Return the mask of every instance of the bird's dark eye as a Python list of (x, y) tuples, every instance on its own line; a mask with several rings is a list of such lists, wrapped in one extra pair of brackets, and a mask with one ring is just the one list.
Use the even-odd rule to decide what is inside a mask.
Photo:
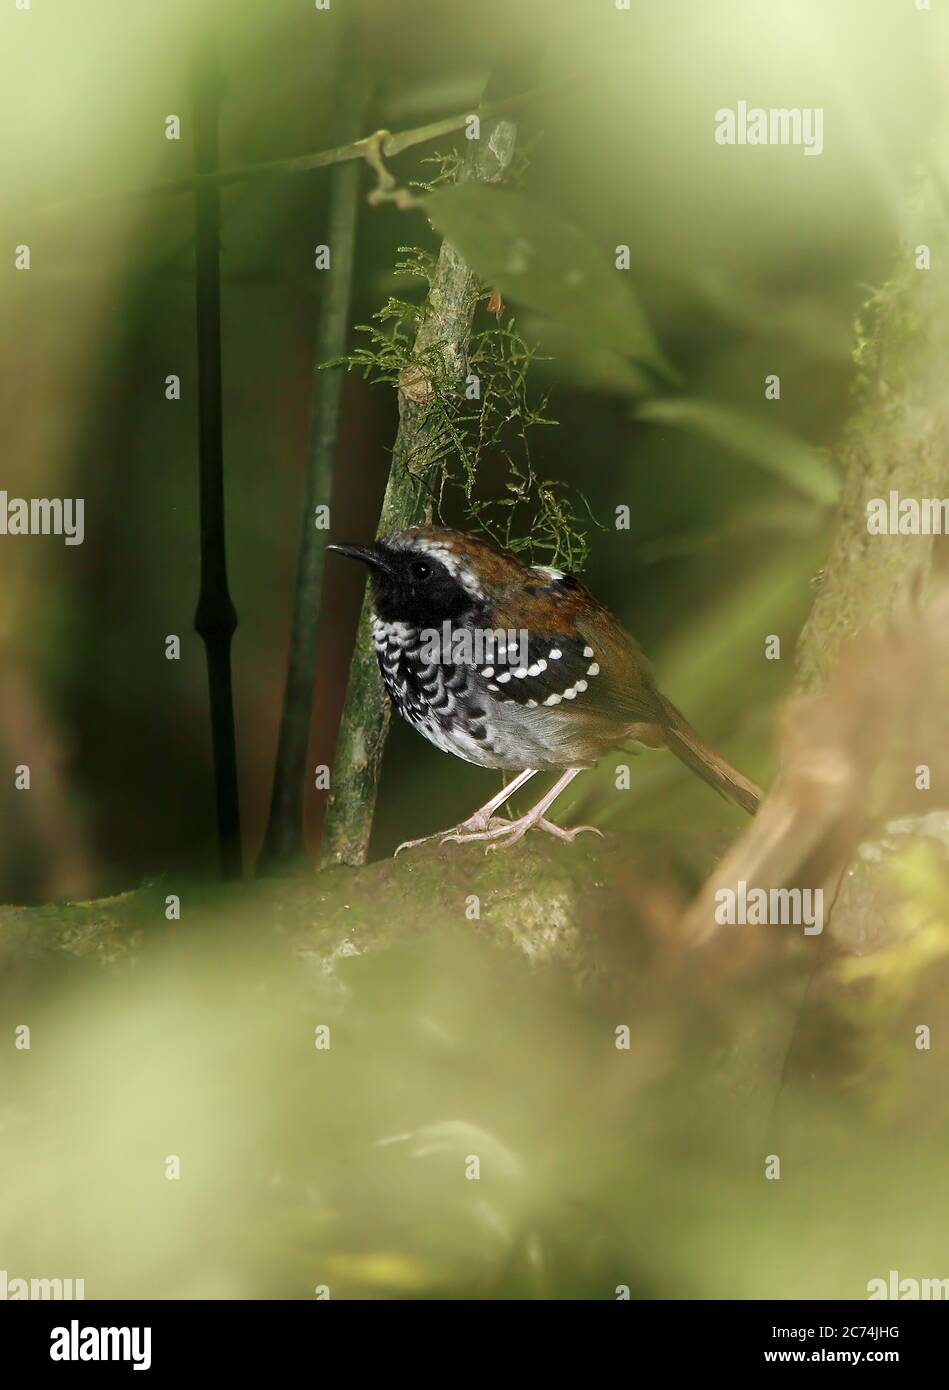
[(423, 581), (430, 577), (432, 570), (431, 564), (423, 560), (414, 560), (410, 566), (410, 573), (412, 578), (416, 580)]

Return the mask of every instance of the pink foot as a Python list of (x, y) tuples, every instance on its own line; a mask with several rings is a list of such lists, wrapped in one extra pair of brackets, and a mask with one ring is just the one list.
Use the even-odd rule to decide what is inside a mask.
[(447, 831), (436, 832), (428, 836), (403, 842), (394, 850), (393, 857), (397, 857), (400, 852), (436, 840), (443, 844), (462, 835), (468, 838), (478, 838), (479, 833), (491, 830), (495, 826), (501, 831), (510, 826), (511, 822), (502, 818), (476, 813), (467, 820)]
[(603, 836), (603, 832), (596, 827), (584, 825), (572, 828), (564, 828), (529, 812), (520, 818), (510, 821), (496, 822), (487, 828), (465, 833), (461, 827), (445, 836), (443, 843), (450, 841), (460, 843), (491, 841), (487, 846), (487, 850), (507, 848), (518, 842), (531, 828), (538, 827), (569, 843), (579, 834), (588, 831)]

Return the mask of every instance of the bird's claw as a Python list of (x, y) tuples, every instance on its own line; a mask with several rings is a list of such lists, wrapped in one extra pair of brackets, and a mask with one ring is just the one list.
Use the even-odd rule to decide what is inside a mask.
[(434, 840), (439, 841), (439, 847), (451, 841), (461, 842), (469, 838), (479, 838), (483, 832), (493, 831), (498, 834), (513, 823), (501, 817), (492, 816), (488, 819), (473, 817), (446, 832), (436, 832), (431, 835), (403, 842), (393, 851), (393, 857), (397, 857), (402, 850), (410, 849)]
[(486, 845), (485, 853), (495, 850), (508, 848), (522, 839), (529, 829), (541, 829), (566, 842), (572, 842), (579, 834), (588, 831), (604, 838), (604, 834), (598, 827), (586, 825), (569, 828), (561, 827), (544, 818), (533, 819), (529, 814), (517, 820), (496, 822), (494, 817), (488, 828), (470, 833), (460, 833), (461, 827), (445, 836), (442, 843), (449, 841), (460, 843), (487, 840), (493, 842)]
[(594, 833), (601, 838), (605, 838), (604, 832), (596, 826), (590, 825), (581, 825), (574, 827), (560, 827), (545, 818), (538, 822), (538, 827), (560, 839), (571, 842), (579, 835), (585, 832)]

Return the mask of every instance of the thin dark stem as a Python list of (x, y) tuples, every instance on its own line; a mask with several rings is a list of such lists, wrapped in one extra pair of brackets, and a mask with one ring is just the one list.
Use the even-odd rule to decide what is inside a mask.
[[(220, 193), (214, 184), (201, 184), (195, 194), (196, 304), (198, 387), (200, 527), (200, 589), (194, 625), (204, 642), (207, 660), (215, 791), (222, 872), (228, 879), (242, 876), (242, 860), (230, 648), (238, 618), (228, 590), (225, 535), (222, 431), (222, 385), (220, 315)], [(204, 58), (196, 76), (194, 99), (194, 165), (198, 175), (217, 169), (220, 84), (213, 58)]]
[[(341, 357), (346, 347), (351, 305), (360, 172), (359, 164), (349, 163), (335, 166), (331, 176), (328, 238), (331, 260), (320, 308), (303, 508), (303, 522), (293, 608), (287, 676), (268, 827), (257, 867), (258, 874), (290, 870), (304, 863), (303, 807), (325, 553), (328, 531), (315, 525), (316, 508), (330, 505), (344, 370), (342, 366), (320, 370), (322, 363)], [(339, 135), (347, 141), (359, 127), (367, 101), (367, 88), (351, 88)]]
[[(231, 169), (202, 171), (191, 177), (120, 192), (100, 193), (51, 205), (47, 211), (64, 211), (88, 203), (110, 202), (191, 193), (210, 184), (221, 187), (262, 178), (291, 176), (311, 172), (346, 161), (365, 161), (378, 170), (380, 159), (394, 157), (409, 149), (463, 129), (471, 114), (468, 110), (415, 128), (395, 133), (382, 130), (325, 150)], [(560, 93), (585, 79), (578, 75), (524, 90), (519, 94), (483, 104), (479, 109), (483, 120), (516, 112), (529, 103), (554, 93)]]

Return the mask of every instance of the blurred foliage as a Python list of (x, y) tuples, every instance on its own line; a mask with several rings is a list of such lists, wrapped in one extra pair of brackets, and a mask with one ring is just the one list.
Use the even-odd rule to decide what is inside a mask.
[[(4, 767), (31, 764), (29, 795), (0, 783), (0, 900), (26, 903), (118, 892), (163, 874), (133, 932), (144, 944), (133, 965), (105, 975), (77, 948), (67, 968), (12, 951), (4, 960), (3, 1035), (28, 1022), (31, 1051), (0, 1050), (0, 1265), (12, 1274), (85, 1277), (90, 1296), (310, 1296), (324, 1282), (336, 1296), (612, 1297), (622, 1283), (637, 1297), (862, 1297), (871, 1276), (943, 1274), (947, 1227), (937, 1200), (946, 1155), (946, 1030), (918, 1052), (913, 1029), (945, 1016), (947, 899), (943, 864), (914, 857), (894, 869), (901, 943), (843, 966), (784, 941), (760, 959), (734, 936), (710, 962), (640, 924), (653, 911), (669, 920), (695, 886), (690, 850), (734, 835), (740, 817), (668, 757), (636, 756), (630, 790), (617, 788), (619, 753), (576, 783), (558, 811), (609, 826), (630, 859), (640, 843), (658, 871), (647, 883), (630, 871), (627, 953), (593, 984), (498, 948), (451, 898), (456, 931), (427, 930), (427, 910), (393, 879), (351, 910), (353, 942), (409, 899), (416, 931), (378, 950), (291, 961), (261, 900), (204, 904), (171, 929), (159, 901), (216, 861), (204, 660), (191, 628), (198, 576), (192, 213), (190, 198), (103, 198), (190, 173), (190, 70), (198, 39), (213, 36), (227, 77), (221, 161), (229, 167), (327, 148), (347, 73), (337, 57), (340, 14), (286, 0), (178, 0), (134, 8), (121, 0), (51, 0), (1, 17), (9, 123), (25, 134), (4, 143), (5, 245), (32, 244), (32, 271), (2, 274), (5, 485), (11, 495), (84, 496), (86, 544), (67, 550), (52, 536), (0, 548), (0, 745)], [(528, 477), (590, 503), (588, 581), (650, 652), (663, 689), (748, 775), (767, 780), (776, 714), (791, 689), (794, 647), (824, 558), (837, 480), (829, 462), (847, 421), (853, 379), (874, 365), (862, 308), (889, 279), (914, 173), (944, 100), (945, 17), (861, 0), (611, 6), (365, 0), (364, 61), (375, 82), (368, 127), (397, 129), (474, 105), (497, 58), (543, 42), (550, 90), (525, 110), (521, 133), (532, 154), (515, 190), (463, 191), (432, 178), (425, 147), (392, 161), (401, 186), (423, 188), (425, 211), (364, 207), (359, 228), (355, 323), (369, 323), (391, 295), (398, 317), (415, 312), (392, 271), (401, 247), (417, 245), (423, 266), (447, 230), (517, 314), (475, 341), (476, 360), (504, 364), (473, 486), (445, 492), (446, 519), (463, 524), (473, 504), (502, 530), (528, 465), (492, 431), (513, 399), (515, 435), (535, 409), (521, 392), (527, 366), (558, 425), (537, 431)], [(326, 179), (320, 175), (239, 183), (223, 192), (225, 439), (230, 576), (239, 614), (234, 677), (248, 856), (263, 836), (282, 688), (321, 281), (312, 261), (326, 224)], [(494, 784), (397, 724), (390, 738), (374, 850), (458, 821)], [(332, 538), (359, 541), (373, 533), (396, 425), (396, 396), (351, 374), (344, 397)], [(363, 578), (354, 566), (329, 567), (310, 763), (330, 765)], [(713, 143), (714, 111), (743, 98), (825, 110), (826, 148), (819, 160), (792, 149), (724, 149)], [(84, 946), (111, 909), (98, 901), (65, 920)], [(314, 845), (326, 793), (309, 789), (308, 829)], [(782, 1155), (781, 1182), (763, 1180), (766, 1154)], [(166, 634), (182, 636), (182, 661), (165, 661)], [(168, 113), (182, 116), (182, 141), (163, 138)], [(182, 1181), (164, 1179), (168, 1153), (182, 1156)], [(313, 1048), (319, 1023), (331, 1024), (331, 1050)], [(614, 270), (616, 246), (631, 247), (631, 271)], [(770, 634), (782, 638), (781, 660), (763, 659)], [(167, 375), (181, 376), (181, 401), (165, 398)], [(479, 1182), (463, 1174), (470, 1153), (483, 1160)], [(770, 374), (781, 375), (780, 401), (763, 396)], [(631, 1028), (630, 1051), (614, 1048), (617, 1026)]]
[[(634, 1297), (865, 1297), (867, 1281), (894, 1268), (916, 1276), (941, 1274), (948, 1225), (931, 1194), (940, 1187), (947, 1134), (947, 1043), (935, 1025), (931, 1052), (915, 1049), (915, 1025), (939, 1020), (948, 972), (945, 866), (933, 919), (932, 870), (918, 886), (944, 945), (886, 1001), (862, 978), (834, 982), (834, 957), (792, 929), (728, 929), (712, 952), (687, 952), (648, 915), (663, 881), (655, 846), (644, 849), (634, 878), (604, 890), (576, 941), (566, 925), (530, 928), (544, 952), (492, 925), (507, 893), (526, 912), (532, 871), (546, 894), (545, 855), (510, 885), (495, 855), (493, 888), (470, 867), (446, 873), (437, 854), (420, 863), (417, 888), (405, 863), (325, 874), (317, 883), (219, 897), (186, 889), (181, 925), (164, 923), (160, 884), (133, 906), (137, 958), (102, 978), (86, 952), (70, 970), (41, 955), (0, 998), (4, 1028), (29, 1020), (32, 1048), (0, 1056), (0, 1252), (9, 1273), (85, 1278), (87, 1297), (311, 1297), (321, 1284), (335, 1297), (606, 1298), (626, 1284)], [(380, 924), (379, 892), (402, 877), (407, 898)], [(597, 860), (598, 849), (579, 875), (608, 880), (624, 858)], [(465, 895), (474, 884), (485, 898), (483, 921), (465, 920)], [(583, 970), (583, 937), (605, 967)], [(780, 1156), (781, 1180), (765, 1180), (765, 1159)], [(332, 931), (312, 914), (323, 891)], [(165, 1178), (167, 1156), (181, 1159), (181, 1179)], [(629, 1028), (629, 1049), (616, 1047), (620, 1028)]]
[(638, 299), (626, 279), (618, 279), (614, 261), (572, 225), (524, 194), (483, 186), (460, 184), (436, 191), (426, 200), (423, 208), (434, 224), (486, 281), (529, 308), (539, 311), (601, 346), (652, 367), (666, 377), (675, 375), (659, 349)]
[(829, 464), (812, 449), (772, 428), (758, 424), (735, 413), (706, 402), (678, 399), (645, 403), (637, 409), (639, 418), (656, 423), (666, 423), (693, 430), (714, 442), (723, 443), (736, 455), (771, 472), (817, 504), (826, 506), (837, 500), (839, 483)]

